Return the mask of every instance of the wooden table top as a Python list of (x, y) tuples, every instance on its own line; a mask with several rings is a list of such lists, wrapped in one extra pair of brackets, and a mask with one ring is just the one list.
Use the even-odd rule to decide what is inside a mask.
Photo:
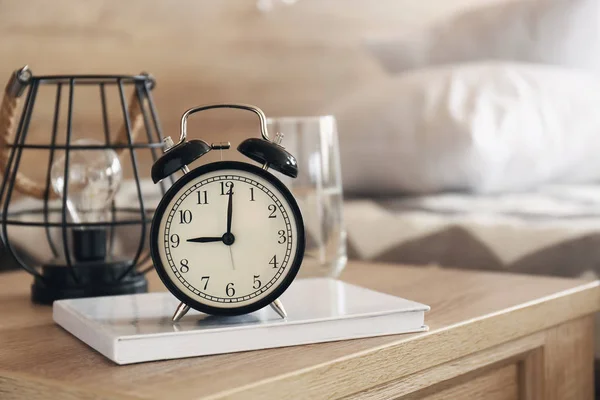
[[(29, 300), (30, 277), (22, 272), (0, 274), (0, 396), (28, 398), (94, 399), (223, 398), (319, 398), (349, 395), (401, 377), (595, 312), (600, 309), (600, 282), (498, 273), (351, 262), (341, 277), (345, 281), (427, 304), (432, 307), (425, 319), (430, 328), (430, 332), (336, 342), (123, 366), (117, 366), (53, 323), (50, 307), (33, 305)], [(150, 275), (152, 290), (164, 290), (155, 275)]]

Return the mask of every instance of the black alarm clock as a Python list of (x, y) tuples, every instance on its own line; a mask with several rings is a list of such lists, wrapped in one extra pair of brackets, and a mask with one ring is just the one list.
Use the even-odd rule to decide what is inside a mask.
[[(282, 135), (278, 133), (273, 139), (267, 131), (266, 117), (258, 107), (241, 104), (212, 104), (189, 109), (182, 115), (180, 141), (175, 145), (170, 137), (165, 139), (165, 153), (152, 165), (152, 178), (155, 184), (180, 170), (183, 174), (169, 189), (159, 203), (152, 221), (150, 239), (151, 255), (158, 275), (169, 291), (181, 301), (172, 319), (176, 322), (191, 308), (213, 315), (236, 315), (253, 312), (270, 304), (283, 319), (287, 314), (278, 298), (289, 286), (297, 274), (303, 259), (305, 248), (304, 222), (298, 204), (290, 191), (271, 171), (294, 178), (299, 174), (296, 159), (281, 146)], [(200, 139), (187, 140), (187, 119), (191, 114), (215, 108), (232, 108), (252, 111), (259, 117), (261, 137), (245, 139), (237, 150), (258, 164), (232, 161), (223, 161), (205, 164), (191, 170), (187, 166), (213, 149), (229, 149), (229, 142), (210, 144)]]

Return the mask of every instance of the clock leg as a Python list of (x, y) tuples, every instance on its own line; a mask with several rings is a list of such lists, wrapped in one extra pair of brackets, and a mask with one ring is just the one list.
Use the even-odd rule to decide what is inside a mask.
[(186, 304), (182, 302), (181, 302), (177, 308), (172, 318), (173, 323), (174, 322), (178, 322), (189, 310), (190, 308), (191, 307)]
[(283, 319), (287, 318), (287, 314), (283, 306), (282, 302), (278, 299), (277, 299), (270, 304), (270, 305), (273, 310)]

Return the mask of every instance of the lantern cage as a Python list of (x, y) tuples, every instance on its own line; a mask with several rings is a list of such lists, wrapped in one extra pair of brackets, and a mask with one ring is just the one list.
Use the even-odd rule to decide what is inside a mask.
[[(151, 91), (155, 85), (153, 77), (145, 73), (136, 76), (116, 75), (88, 75), (34, 76), (27, 66), (13, 73), (7, 85), (0, 109), (0, 171), (3, 177), (0, 188), (0, 237), (5, 251), (11, 255), (19, 266), (34, 276), (32, 287), (32, 300), (37, 303), (49, 304), (58, 299), (147, 292), (147, 281), (144, 274), (153, 268), (147, 246), (149, 226), (155, 208), (146, 205), (143, 190), (145, 180), (149, 175), (140, 170), (138, 158), (148, 151), (155, 162), (163, 150), (163, 136)], [(70, 159), (76, 152), (106, 151), (112, 149), (122, 164), (128, 164), (132, 180), (122, 182), (120, 192), (126, 186), (131, 195), (124, 205), (111, 199), (104, 221), (74, 221), (69, 211), (69, 178)], [(82, 144), (74, 139), (74, 117), (79, 87), (94, 95), (97, 106), (87, 112), (86, 118), (96, 113), (103, 136), (99, 142)], [(42, 261), (33, 259), (24, 254), (16, 238), (37, 237), (30, 232), (38, 232), (36, 247), (45, 246), (49, 247), (48, 257)], [(48, 107), (46, 113), (52, 121), (43, 134), (44, 143), (39, 144), (29, 138), (32, 129), (32, 113)], [(46, 176), (37, 182), (26, 175), (25, 166), (31, 170), (32, 166), (23, 162), (24, 154), (34, 151), (47, 151), (48, 162), (43, 164), (36, 160), (35, 168)], [(63, 193), (57, 193), (52, 184), (51, 170), (56, 162), (64, 161)], [(114, 251), (118, 229), (125, 229), (130, 251)], [(40, 100), (39, 91), (42, 86), (50, 86), (51, 102)], [(117, 132), (110, 124), (116, 119), (120, 127)], [(163, 182), (158, 189), (163, 196), (167, 186)], [(25, 99), (23, 105), (19, 105), (21, 97)]]

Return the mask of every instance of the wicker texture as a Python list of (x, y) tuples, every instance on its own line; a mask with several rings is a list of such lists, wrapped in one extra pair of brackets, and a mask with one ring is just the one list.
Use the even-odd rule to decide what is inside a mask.
[[(14, 143), (17, 120), (17, 110), (19, 106), (20, 98), (9, 93), (9, 88), (8, 84), (0, 106), (0, 171), (3, 175), (7, 167), (10, 154), (10, 145)], [(14, 187), (18, 192), (35, 198), (42, 199), (45, 197), (47, 188), (45, 184), (33, 180), (18, 170), (15, 178)], [(134, 142), (143, 124), (142, 111), (137, 94), (134, 92), (129, 103), (128, 112), (131, 124), (131, 129), (132, 143)], [(123, 123), (113, 143), (117, 145), (129, 145), (127, 125)], [(57, 194), (53, 191), (49, 191), (48, 195), (50, 199), (57, 198)], [(121, 148), (116, 150), (120, 157), (124, 152), (125, 148)]]

